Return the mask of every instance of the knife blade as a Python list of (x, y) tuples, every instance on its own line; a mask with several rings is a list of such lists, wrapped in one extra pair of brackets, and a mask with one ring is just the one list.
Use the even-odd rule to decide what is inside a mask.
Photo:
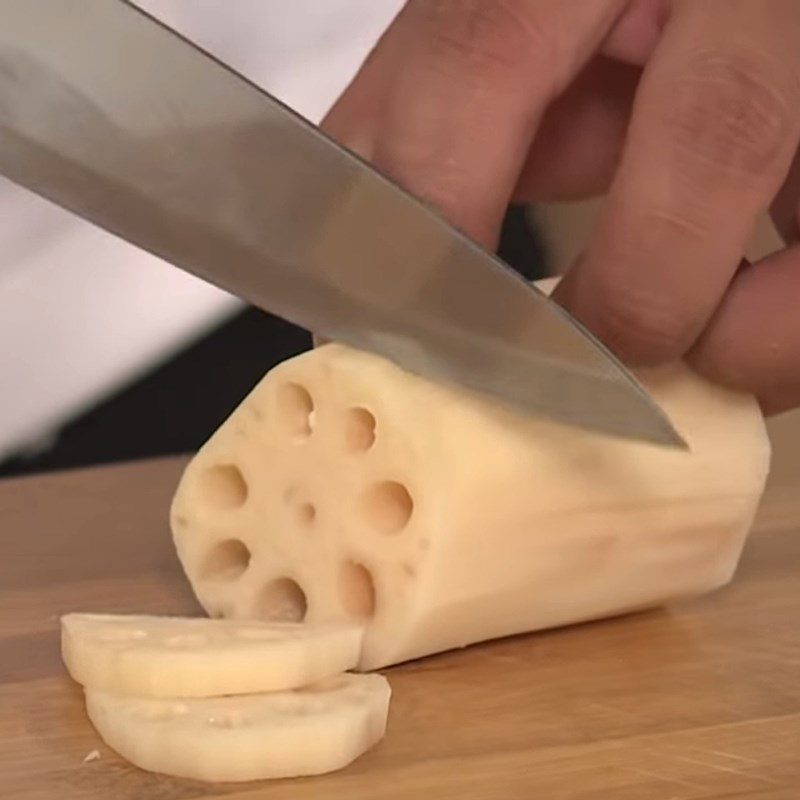
[(414, 373), (492, 395), (516, 407), (596, 431), (673, 446), (686, 446), (668, 418), (620, 362), (562, 309), (430, 209), (246, 79), (125, 0), (50, 0), (46, 3), (6, 0), (0, 6), (0, 171), (10, 179), (132, 243), (268, 311), (324, 336), (386, 356)]

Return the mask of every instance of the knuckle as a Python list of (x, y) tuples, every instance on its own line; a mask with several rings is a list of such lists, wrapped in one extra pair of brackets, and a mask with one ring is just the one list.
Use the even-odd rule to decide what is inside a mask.
[(650, 366), (668, 362), (682, 357), (688, 348), (690, 343), (684, 321), (651, 293), (629, 286), (622, 290), (618, 290), (606, 301), (598, 335), (610, 349), (625, 360), (635, 365)]
[(794, 132), (793, 102), (777, 69), (766, 57), (742, 50), (737, 53), (699, 53), (691, 60), (682, 76), (676, 76), (665, 122), (673, 134), (676, 146), (694, 156), (695, 160), (716, 170), (741, 175), (757, 176), (780, 169), (783, 153)]
[(753, 390), (752, 379), (746, 366), (742, 362), (735, 350), (732, 358), (729, 343), (725, 343), (724, 347), (720, 348), (718, 342), (713, 339), (706, 338), (687, 355), (687, 361), (699, 372), (715, 384), (736, 391), (750, 392)]
[(670, 257), (664, 254), (680, 252), (689, 253), (705, 247), (709, 235), (714, 232), (714, 221), (704, 210), (693, 204), (681, 202), (671, 206), (652, 203), (643, 203), (628, 212), (630, 216), (624, 230), (615, 232), (613, 239), (613, 258), (620, 264), (651, 265), (667, 275), (670, 264), (664, 262)]
[(676, 277), (671, 277), (670, 263), (665, 260), (665, 253), (674, 252), (680, 242), (679, 250), (686, 252), (702, 246), (708, 235), (708, 227), (705, 222), (680, 211), (659, 207), (642, 210), (634, 231), (629, 232), (608, 257), (616, 263), (638, 265), (649, 270), (648, 275), (615, 282), (597, 300), (602, 312), (597, 332), (610, 348), (624, 359), (639, 365), (654, 365), (682, 357), (692, 344), (699, 332), (697, 303), (682, 294)]
[(558, 43), (552, 33), (547, 31), (541, 14), (534, 5), (513, 0), (416, 0), (428, 18), (431, 46), (437, 61), (462, 74), (467, 69), (470, 74), (491, 80), (508, 76), (517, 76), (523, 68), (526, 72), (535, 67), (538, 74), (555, 78), (559, 73)]
[(643, 209), (640, 217), (641, 221), (638, 236), (632, 236), (638, 253), (649, 260), (657, 259), (665, 251), (665, 247), (679, 243), (684, 247), (694, 247), (702, 244), (713, 231), (708, 229), (710, 224), (706, 218), (706, 214), (697, 204), (685, 202), (679, 207), (656, 207)]

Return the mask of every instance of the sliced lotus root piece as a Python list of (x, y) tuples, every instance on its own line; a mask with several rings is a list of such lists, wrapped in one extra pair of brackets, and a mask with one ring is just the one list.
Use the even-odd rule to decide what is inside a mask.
[(82, 685), (114, 693), (153, 697), (197, 697), (254, 693), (298, 688), (345, 671), (357, 666), (361, 647), (362, 627), (351, 622), (314, 624), (279, 622), (272, 623), (133, 615), (87, 614), (74, 613), (62, 617), (62, 656), (71, 676)]
[(209, 781), (240, 781), (320, 774), (342, 768), (376, 744), (385, 734), (391, 687), (383, 676), (344, 674), (304, 689), (234, 697), (181, 699), (149, 699), (116, 695), (90, 688), (86, 690), (87, 714), (103, 740), (123, 757), (142, 769), (180, 777)]

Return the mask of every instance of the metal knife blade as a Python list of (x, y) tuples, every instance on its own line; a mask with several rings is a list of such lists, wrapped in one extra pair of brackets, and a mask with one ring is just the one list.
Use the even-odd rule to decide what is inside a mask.
[(667, 445), (686, 446), (674, 427), (630, 373), (560, 308), (436, 214), (251, 83), (125, 0), (48, 0), (4, 0), (0, 6), (0, 173), (101, 227), (250, 302), (320, 334), (390, 358), (411, 371), (442, 381), (451, 381), (572, 425)]

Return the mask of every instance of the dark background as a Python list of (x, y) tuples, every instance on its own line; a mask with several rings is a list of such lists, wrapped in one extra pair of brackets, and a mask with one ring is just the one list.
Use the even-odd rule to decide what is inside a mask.
[[(123, 389), (103, 403), (66, 424), (53, 444), (37, 453), (19, 454), (0, 464), (0, 477), (195, 451), (227, 417), (249, 391), (273, 365), (310, 347), (310, 337), (307, 332), (255, 308), (247, 309), (144, 377)], [(507, 212), (498, 252), (507, 263), (530, 279), (542, 278), (548, 273), (545, 249), (524, 208), (515, 206)]]

